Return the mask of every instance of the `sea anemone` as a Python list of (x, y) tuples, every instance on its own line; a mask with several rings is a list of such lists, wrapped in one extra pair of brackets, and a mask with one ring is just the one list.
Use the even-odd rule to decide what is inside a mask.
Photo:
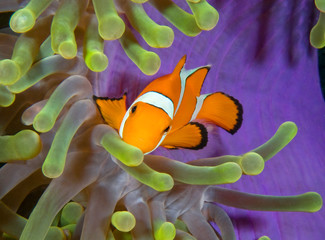
[[(318, 84), (317, 57), (315, 50), (309, 47), (308, 35), (314, 20), (315, 8), (307, 1), (296, 2), (269, 1), (213, 2), (208, 9), (219, 9), (220, 21), (215, 31), (203, 32), (194, 39), (185, 36), (174, 28), (175, 40), (170, 49), (156, 49), (162, 60), (160, 75), (169, 73), (182, 55), (188, 54), (188, 68), (213, 64), (202, 91), (215, 90), (227, 92), (240, 100), (244, 108), (244, 124), (236, 135), (230, 137), (212, 125), (206, 125), (210, 135), (208, 146), (201, 151), (157, 149), (153, 154), (144, 156), (140, 150), (123, 142), (116, 131), (103, 122), (91, 95), (117, 97), (128, 91), (128, 105), (153, 77), (143, 75), (142, 71), (150, 75), (159, 69), (156, 61), (143, 58), (147, 53), (135, 40), (127, 26), (119, 44), (115, 41), (106, 42), (105, 49), (102, 41), (111, 29), (97, 27), (97, 22), (106, 21), (107, 6), (112, 7), (113, 1), (93, 1), (94, 11), (87, 1), (44, 1), (38, 5), (32, 0), (22, 10), (18, 10), (11, 18), (11, 28), (18, 32), (26, 32), (20, 35), (0, 34), (0, 95), (1, 113), (0, 160), (5, 164), (0, 170), (0, 230), (4, 239), (235, 239), (268, 239), (267, 235), (272, 239), (323, 239), (322, 197), (313, 190), (324, 194), (322, 173), (324, 150), (320, 142), (324, 137), (324, 122), (319, 112), (324, 112), (325, 107)], [(146, 40), (146, 31), (138, 27), (146, 24), (135, 16), (144, 9), (139, 3), (116, 1), (125, 14), (110, 13), (117, 22), (111, 26), (114, 31), (121, 30), (121, 25), (128, 26), (127, 20), (138, 31), (148, 44), (152, 39)], [(164, 14), (180, 23), (186, 22), (183, 15), (178, 15), (172, 2), (152, 0), (148, 1)], [(192, 5), (206, 1), (188, 1), (197, 26), (201, 26), (200, 16)], [(0, 7), (2, 11), (17, 10), (20, 5), (6, 0)], [(270, 211), (319, 212), (314, 214), (296, 213), (265, 213), (246, 210)], [(106, 55), (110, 60), (110, 66), (105, 72), (95, 73), (107, 67)], [(159, 23), (165, 21), (153, 14), (152, 19)], [(161, 11), (162, 3), (169, 3), (171, 7)], [(298, 125), (299, 131), (292, 144), (283, 149), (296, 135)], [(67, 14), (69, 23), (60, 25)], [(155, 10), (144, 4), (149, 13)], [(126, 60), (124, 50), (133, 62)], [(281, 196), (266, 196), (274, 193)]]

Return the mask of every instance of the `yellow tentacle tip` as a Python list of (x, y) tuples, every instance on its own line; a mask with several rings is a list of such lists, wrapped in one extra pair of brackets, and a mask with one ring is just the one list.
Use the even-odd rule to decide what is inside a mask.
[(125, 211), (117, 211), (112, 215), (111, 222), (113, 226), (117, 229), (122, 232), (128, 232), (132, 230), (135, 226), (136, 222), (136, 220), (134, 216), (131, 212)]

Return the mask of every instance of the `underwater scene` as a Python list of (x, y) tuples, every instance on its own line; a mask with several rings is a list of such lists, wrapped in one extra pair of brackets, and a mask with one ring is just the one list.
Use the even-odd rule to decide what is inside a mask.
[(325, 76), (325, 0), (319, 0), (125, 0), (0, 0), (0, 239), (43, 240), (233, 240), (323, 240), (325, 235), (325, 211), (322, 206), (325, 193), (325, 124), (324, 80)]

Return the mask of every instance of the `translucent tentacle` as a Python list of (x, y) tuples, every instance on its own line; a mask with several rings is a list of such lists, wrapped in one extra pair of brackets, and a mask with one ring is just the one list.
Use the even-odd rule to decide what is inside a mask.
[(202, 211), (204, 215), (208, 220), (208, 221), (212, 221), (216, 223), (220, 230), (220, 235), (221, 233), (222, 240), (234, 240), (237, 238), (236, 237), (233, 225), (230, 218), (224, 210), (220, 207), (212, 203), (209, 203), (205, 202)]
[(97, 19), (98, 19), (98, 32), (101, 37), (106, 40), (111, 40), (118, 39), (121, 37), (125, 30), (125, 25), (123, 21), (119, 16), (116, 10), (113, 0), (92, 0)]
[(218, 166), (210, 167), (194, 166), (190, 165), (163, 157), (151, 155), (146, 155), (144, 162), (157, 171), (168, 173), (177, 181), (189, 184), (199, 185), (218, 184), (230, 183), (235, 182), (241, 177), (242, 172), (238, 164), (229, 162)]
[(40, 132), (46, 132), (52, 129), (59, 115), (63, 108), (66, 104), (73, 96), (75, 101), (76, 100), (84, 98), (90, 98), (92, 95), (92, 88), (90, 83), (85, 77), (81, 76), (73, 75), (75, 76), (71, 76), (62, 82), (51, 95), (45, 105), (35, 117), (33, 123), (34, 129)]
[(131, 31), (127, 26), (123, 35), (119, 40), (124, 50), (127, 55), (139, 68), (142, 72), (148, 75), (152, 75), (156, 73), (159, 69), (161, 63), (159, 57), (156, 53), (148, 51), (142, 48), (132, 33)]
[(41, 197), (30, 216), (20, 238), (21, 240), (40, 239), (44, 238), (52, 222), (56, 215), (63, 207), (69, 201), (78, 193), (83, 189), (95, 181), (99, 173), (98, 165), (100, 164), (103, 156), (80, 152), (68, 153), (68, 159), (64, 173), (60, 177), (53, 180)]
[(197, 238), (199, 239), (214, 240), (218, 239), (218, 238), (210, 224), (208, 223), (199, 210), (191, 209), (193, 210), (186, 211), (180, 218), (184, 221), (192, 235)]
[(128, 19), (132, 25), (140, 34), (150, 47), (160, 48), (169, 47), (173, 43), (174, 37), (174, 33), (172, 29), (166, 26), (161, 26), (154, 22), (146, 13), (141, 4), (134, 3), (128, 0), (124, 1), (123, 9), (124, 9)]
[(245, 209), (263, 211), (287, 211), (310, 212), (315, 212), (319, 210), (322, 206), (322, 200), (321, 196), (317, 193), (313, 192), (308, 192), (303, 194), (291, 196), (272, 196), (253, 194), (245, 193), (227, 189), (216, 187), (207, 189), (205, 200), (207, 201), (216, 202), (229, 206)]
[(36, 158), (28, 161), (24, 164), (18, 163), (9, 163), (0, 168), (0, 182), (5, 182), (6, 184), (1, 186), (0, 191), (0, 198), (1, 198), (7, 194), (10, 190), (16, 187), (19, 183), (23, 181), (31, 175), (40, 168), (43, 161), (44, 160), (40, 157), (36, 157)]
[(290, 121), (282, 123), (276, 132), (271, 138), (271, 139), (259, 147), (251, 151), (257, 153), (266, 161), (267, 161), (275, 155), (282, 149), (296, 136), (297, 132), (297, 127), (295, 123)]
[(95, 108), (93, 104), (90, 100), (80, 100), (73, 104), (69, 110), (56, 133), (47, 156), (44, 161), (42, 168), (44, 175), (51, 178), (55, 178), (60, 176), (63, 172), (66, 160), (66, 156), (72, 139), (75, 134), (80, 127), (83, 123), (91, 118), (95, 116)]
[(40, 46), (43, 41), (47, 38), (50, 33), (50, 23), (52, 19), (52, 15), (44, 18), (37, 22), (36, 26), (30, 31), (19, 36), (16, 42), (11, 59), (0, 60), (0, 69), (2, 69), (0, 72), (0, 83), (7, 85), (11, 85), (18, 81), (20, 77), (26, 74), (26, 73), (30, 68), (33, 62), (38, 55)]
[(28, 4), (23, 8), (15, 12), (11, 18), (10, 22), (10, 26), (12, 30), (18, 33), (21, 33), (26, 32), (33, 28), (36, 20), (40, 15), (50, 4), (53, 0), (30, 0)]
[(127, 182), (128, 175), (122, 173), (119, 169), (115, 168), (109, 175), (104, 177), (97, 181), (91, 186), (90, 190), (90, 194), (89, 198), (83, 226), (82, 234), (80, 239), (84, 240), (91, 239), (101, 239), (105, 240), (107, 235), (110, 230), (109, 225), (110, 227), (111, 218), (116, 205), (124, 189), (119, 183), (123, 182)]
[(97, 30), (98, 26), (98, 22), (95, 16), (91, 15), (89, 18), (89, 23), (86, 30), (84, 41), (83, 55), (85, 60), (85, 62), (88, 68), (93, 71), (98, 72), (104, 71), (107, 68), (108, 64), (108, 60), (105, 54), (103, 53), (104, 49), (104, 41), (100, 36)]
[(194, 16), (188, 13), (176, 5), (173, 1), (169, 0), (153, 0), (149, 2), (171, 23), (184, 34), (193, 37), (197, 35), (201, 32), (201, 29), (198, 27)]
[(136, 222), (134, 215), (131, 212), (127, 211), (118, 211), (113, 213), (111, 221), (113, 226), (117, 228), (116, 229), (122, 232), (128, 232), (132, 230), (135, 226)]
[(63, 58), (67, 59), (71, 59), (75, 57), (77, 53), (77, 45), (74, 34), (74, 31), (79, 21), (79, 19), (85, 10), (88, 4), (88, 0), (64, 0), (57, 10), (53, 19), (51, 29), (51, 42), (52, 48), (55, 53), (59, 53)]
[(0, 162), (8, 162), (18, 160), (26, 160), (31, 159), (35, 157), (40, 153), (42, 145), (41, 140), (38, 134), (31, 130), (22, 130), (15, 135), (7, 136), (0, 136), (0, 146), (1, 144), (0, 153)]
[(150, 217), (150, 210), (148, 205), (143, 196), (139, 194), (139, 191), (134, 191), (129, 193), (125, 196), (125, 199), (124, 201), (126, 209), (131, 212), (135, 217), (136, 221), (136, 225), (135, 226), (132, 230), (133, 239), (138, 240), (146, 240), (153, 239), (153, 234), (151, 222)]
[(263, 171), (264, 167), (264, 159), (258, 154), (254, 152), (249, 152), (240, 156), (226, 155), (218, 157), (213, 158), (199, 159), (188, 162), (188, 164), (198, 166), (215, 166), (223, 164), (228, 162), (232, 162), (236, 163), (241, 167), (243, 174), (250, 175), (257, 175), (261, 173)]
[(44, 78), (54, 73), (65, 73), (73, 75), (78, 75), (78, 74), (82, 75), (86, 72), (86, 68), (81, 58), (77, 57), (71, 60), (66, 60), (58, 55), (54, 55), (56, 56), (51, 56), (41, 60), (33, 65), (29, 71), (21, 78), (17, 82), (12, 85), (8, 86), (9, 90), (14, 93), (20, 93), (26, 90), (34, 85)]
[(14, 188), (7, 194), (2, 198), (2, 201), (11, 209), (15, 211), (17, 211), (19, 207), (26, 197), (30, 193), (34, 190), (43, 185), (49, 184), (50, 180), (43, 175), (40, 169), (37, 170), (37, 171), (32, 174)]
[(170, 222), (166, 222), (166, 215), (164, 211), (164, 203), (162, 199), (158, 200), (153, 199), (148, 203), (151, 211), (151, 217), (155, 240), (171, 240), (175, 238), (176, 233), (176, 229), (174, 225)]

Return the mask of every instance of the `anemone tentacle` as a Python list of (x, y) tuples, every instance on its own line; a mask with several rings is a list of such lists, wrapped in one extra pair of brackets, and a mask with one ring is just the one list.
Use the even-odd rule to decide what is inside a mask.
[[(141, 71), (129, 73), (129, 64), (121, 64), (124, 60), (123, 56), (111, 54), (122, 49), (140, 70), (149, 75), (156, 73), (161, 65), (170, 63), (159, 60), (164, 50), (158, 49), (153, 51), (144, 46), (144, 41), (154, 48), (171, 47), (173, 52), (163, 58), (172, 59), (191, 44), (176, 29), (188, 36), (204, 35), (192, 45), (204, 60), (224, 48), (226, 52), (234, 48), (240, 55), (245, 48), (245, 60), (259, 71), (263, 71), (263, 54), (269, 46), (259, 45), (253, 57), (249, 47), (233, 45), (232, 39), (218, 49), (212, 47), (218, 45), (204, 40), (204, 36), (211, 36), (212, 42), (218, 39), (210, 32), (203, 32), (228, 21), (221, 18), (239, 10), (243, 3), (239, 3), (233, 9), (223, 8), (221, 3), (203, 0), (188, 0), (178, 6), (171, 0), (129, 0), (57, 1), (45, 0), (41, 1), (31, 0), (24, 7), (15, 1), (3, 1), (0, 5), (0, 12), (17, 10), (13, 15), (10, 22), (12, 30), (22, 34), (17, 37), (0, 32), (0, 162), (5, 164), (0, 169), (0, 238), (15, 239), (144, 239), (166, 240), (179, 239), (235, 239), (241, 228), (237, 223), (234, 214), (229, 215), (227, 206), (258, 211), (318, 212), (322, 206), (322, 196), (315, 192), (302, 192), (285, 197), (280, 188), (281, 196), (241, 192), (229, 188), (248, 179), (255, 179), (262, 191), (267, 184), (259, 180), (269, 171), (282, 171), (290, 175), (293, 166), (278, 169), (277, 164), (280, 156), (294, 156), (294, 144), (287, 146), (296, 135), (297, 127), (294, 121), (315, 112), (318, 106), (305, 106), (298, 118), (281, 124), (278, 117), (274, 122), (279, 127), (273, 136), (268, 135), (271, 127), (262, 132), (263, 138), (271, 138), (263, 143), (254, 132), (244, 127), (241, 137), (231, 140), (231, 146), (224, 146), (226, 138), (207, 123), (207, 128), (220, 139), (220, 147), (213, 140), (214, 148), (224, 148), (221, 154), (188, 159), (182, 150), (163, 157), (156, 153), (144, 156), (141, 150), (124, 142), (115, 130), (104, 124), (91, 95), (108, 82), (118, 73), (123, 82), (135, 81), (129, 88), (128, 96), (136, 95), (146, 80)], [(247, 115), (260, 108), (253, 106), (268, 87), (259, 82), (237, 83), (235, 77), (226, 80), (236, 87), (235, 91), (254, 92), (244, 101), (250, 110)], [(237, 34), (241, 36), (246, 34), (246, 28), (253, 20), (267, 18), (264, 10), (270, 7), (259, 3), (243, 11), (251, 14), (243, 29), (233, 32), (222, 25), (225, 38)], [(310, 34), (311, 44), (319, 46), (323, 44), (323, 12), (319, 22)], [(257, 114), (268, 115), (259, 124), (264, 128), (269, 123), (265, 120), (281, 114), (274, 109), (263, 110)], [(304, 162), (298, 184), (305, 180), (311, 186), (314, 182), (306, 177), (309, 163)], [(256, 146), (232, 152), (228, 148), (253, 141)], [(97, 73), (102, 71), (108, 66), (108, 57), (113, 66), (109, 80)], [(109, 89), (117, 94), (125, 90), (115, 78)], [(151, 11), (160, 12), (174, 27), (167, 27), (162, 19), (156, 20)], [(36, 192), (42, 195), (30, 208), (23, 205)], [(231, 57), (232, 69), (237, 66), (241, 75), (246, 77), (247, 72), (242, 72), (236, 57)], [(285, 73), (294, 75), (298, 65), (293, 61)], [(263, 22), (263, 30), (258, 37), (261, 42), (269, 30)], [(284, 100), (290, 100), (276, 95), (271, 100), (281, 98), (287, 111), (291, 105)], [(222, 62), (230, 56), (224, 53), (213, 59)], [(241, 26), (242, 18), (238, 18), (228, 27)], [(216, 75), (221, 79), (225, 73), (220, 65)], [(322, 13), (324, 9), (322, 1), (315, 1), (317, 7)], [(113, 39), (122, 46), (110, 48)], [(115, 69), (116, 65), (122, 65), (123, 75)], [(273, 62), (267, 68), (277, 68), (277, 63)], [(271, 81), (272, 88), (284, 88), (277, 85)], [(266, 236), (254, 235), (260, 239), (270, 239)], [(141, 83), (136, 82), (137, 74), (141, 77)], [(299, 122), (303, 131), (308, 128)], [(260, 13), (254, 11), (263, 5)], [(261, 92), (255, 92), (255, 88), (261, 87)], [(315, 125), (315, 131), (323, 129)], [(274, 234), (273, 230), (262, 234)], [(217, 6), (222, 10), (219, 17)], [(309, 215), (320, 218), (317, 213)], [(206, 46), (199, 46), (201, 40)], [(248, 61), (250, 57), (254, 58), (253, 62)], [(247, 116), (248, 122), (254, 121)], [(271, 38), (278, 39), (276, 34)]]

